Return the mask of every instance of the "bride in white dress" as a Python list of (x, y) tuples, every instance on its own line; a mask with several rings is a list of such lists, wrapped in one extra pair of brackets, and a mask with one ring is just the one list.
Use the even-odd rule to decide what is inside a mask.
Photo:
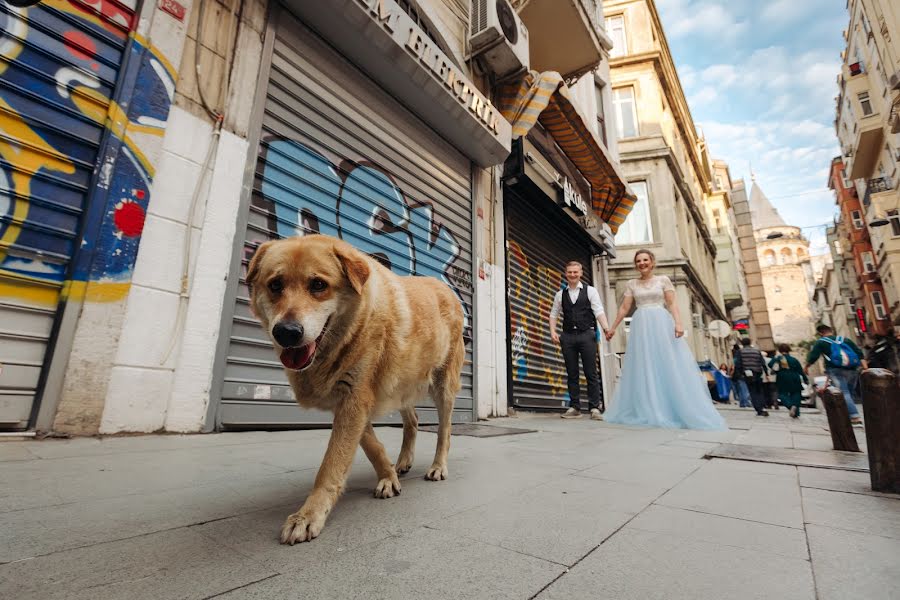
[(641, 275), (639, 279), (629, 281), (616, 320), (605, 336), (610, 340), (615, 334), (615, 330), (636, 303), (637, 309), (632, 318), (622, 373), (612, 402), (604, 416), (605, 422), (656, 427), (719, 430), (727, 429), (726, 423), (713, 405), (706, 383), (684, 337), (684, 331), (675, 299), (675, 288), (668, 277), (652, 275), (656, 257), (648, 250), (640, 250), (635, 256), (635, 265)]

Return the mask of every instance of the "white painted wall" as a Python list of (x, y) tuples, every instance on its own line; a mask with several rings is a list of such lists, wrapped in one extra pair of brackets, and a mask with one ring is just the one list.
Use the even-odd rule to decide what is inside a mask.
[[(206, 413), (227, 275), (231, 258), (244, 169), (247, 158), (247, 141), (226, 131), (214, 137), (211, 122), (198, 118), (178, 107), (173, 106), (154, 185), (123, 324), (119, 347), (113, 366), (100, 429), (101, 433), (162, 430), (200, 431)], [(184, 236), (189, 232), (191, 245), (188, 261), (188, 290), (182, 295), (182, 277), (185, 258)], [(197, 188), (210, 143), (216, 144), (201, 188)], [(189, 215), (195, 190), (197, 194), (192, 223)]]

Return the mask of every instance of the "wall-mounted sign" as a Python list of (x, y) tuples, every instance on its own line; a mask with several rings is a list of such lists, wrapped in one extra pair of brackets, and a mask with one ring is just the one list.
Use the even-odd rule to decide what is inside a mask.
[(158, 8), (171, 15), (179, 21), (183, 21), (186, 13), (185, 7), (180, 3), (175, 0), (159, 0)]
[(446, 92), (454, 97), (474, 115), (496, 137), (502, 136), (501, 124), (504, 120), (488, 98), (482, 95), (468, 79), (407, 14), (394, 0), (356, 0), (369, 16), (391, 35), (395, 42), (405, 47), (409, 53), (427, 67), (433, 77), (442, 84)]
[(749, 319), (741, 319), (733, 322), (733, 329), (737, 331), (744, 331), (749, 330)]
[(572, 184), (567, 177), (563, 177), (562, 194), (562, 204), (565, 206), (570, 208), (580, 215), (586, 215), (588, 212), (587, 204), (582, 196)]

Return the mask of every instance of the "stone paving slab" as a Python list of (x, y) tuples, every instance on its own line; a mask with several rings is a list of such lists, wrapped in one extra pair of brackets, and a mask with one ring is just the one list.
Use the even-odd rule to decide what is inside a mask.
[(432, 527), (565, 565), (572, 565), (624, 524), (653, 500), (659, 494), (655, 488), (569, 476), (528, 490), (505, 502), (485, 505), (431, 523)]
[(419, 528), (414, 531), (350, 550), (343, 556), (311, 568), (298, 568), (295, 572), (268, 579), (217, 597), (222, 600), (289, 598), (314, 598), (318, 600), (361, 598), (376, 600), (414, 599), (418, 600), (473, 599), (528, 599), (564, 571), (565, 567), (474, 540), (426, 528)]
[(803, 530), (702, 513), (654, 504), (628, 523), (626, 528), (644, 531), (668, 534), (689, 540), (739, 548), (760, 552), (767, 556), (775, 555), (805, 560), (809, 559), (806, 537)]
[(122, 600), (162, 600), (182, 598), (203, 598), (271, 577), (276, 573), (236, 552), (213, 542), (190, 528), (180, 528), (61, 552), (51, 555), (0, 566), (0, 598), (20, 600)]
[(826, 469), (803, 467), (798, 467), (801, 486), (826, 490), (892, 498), (900, 500), (900, 494), (894, 494), (872, 491), (870, 473), (851, 471), (845, 471), (833, 469)]
[(807, 530), (819, 600), (841, 600), (855, 598), (869, 600), (895, 600), (900, 592), (900, 539), (859, 533), (817, 525), (809, 524)]
[[(900, 500), (888, 497), (878, 497), (841, 492), (835, 492), (811, 488), (802, 488), (804, 512), (806, 523), (892, 538), (900, 540)], [(900, 566), (900, 557), (897, 564)]]
[[(741, 518), (746, 520), (802, 529), (803, 519), (799, 490), (796, 477), (748, 471), (734, 471), (721, 461), (707, 464), (690, 477), (680, 483), (658, 500), (657, 504), (728, 517)], [(765, 490), (763, 501), (761, 490)]]
[(537, 600), (563, 600), (597, 598), (624, 600), (716, 600), (726, 599), (757, 600), (814, 600), (815, 593), (809, 561), (783, 557), (764, 561), (759, 551), (718, 544), (689, 540), (679, 536), (625, 528), (537, 596)]

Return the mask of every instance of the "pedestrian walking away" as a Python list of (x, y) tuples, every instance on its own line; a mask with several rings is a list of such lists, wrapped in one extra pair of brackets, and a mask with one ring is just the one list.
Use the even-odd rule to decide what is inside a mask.
[(759, 416), (769, 416), (766, 406), (765, 390), (763, 377), (768, 374), (768, 368), (761, 351), (751, 345), (751, 340), (745, 336), (741, 341), (742, 346), (735, 356), (735, 375), (740, 377), (743, 384), (747, 387), (752, 405)]
[(856, 386), (859, 376), (859, 366), (864, 370), (869, 367), (860, 348), (851, 341), (835, 335), (830, 326), (822, 324), (817, 327), (817, 332), (820, 337), (808, 353), (806, 371), (822, 356), (824, 362), (826, 374), (834, 385), (840, 388), (844, 396), (852, 424), (863, 424), (853, 398), (852, 391)]
[(614, 337), (616, 328), (636, 303), (637, 309), (632, 318), (621, 378), (605, 419), (612, 423), (670, 428), (724, 430), (728, 428), (713, 404), (706, 381), (684, 337), (684, 331), (675, 298), (675, 289), (669, 277), (654, 275), (655, 258), (651, 251), (642, 249), (635, 254), (634, 264), (640, 274), (640, 279), (628, 281), (623, 300), (612, 328), (607, 334), (607, 339)]
[(778, 396), (781, 404), (788, 408), (792, 418), (798, 418), (800, 414), (803, 387), (803, 383), (809, 384), (808, 378), (799, 361), (791, 355), (791, 347), (787, 344), (779, 344), (778, 349), (780, 355), (776, 355), (768, 364), (769, 368), (775, 373)]
[(741, 348), (741, 344), (734, 344), (732, 351), (732, 357), (731, 376), (736, 395), (739, 403), (739, 407), (744, 408), (749, 408), (753, 406), (750, 399), (749, 389), (746, 382), (742, 377), (736, 366), (737, 356)]
[[(609, 327), (599, 294), (593, 286), (585, 286), (581, 280), (583, 267), (579, 261), (569, 261), (565, 268), (566, 288), (558, 291), (554, 298), (550, 313), (549, 323), (552, 340), (561, 346), (567, 372), (567, 384), (570, 401), (568, 409), (561, 416), (569, 419), (581, 417), (581, 409), (579, 375), (579, 359), (587, 382), (588, 403), (592, 420), (602, 420), (603, 408), (597, 358), (598, 353), (596, 328), (598, 323), (605, 334)], [(557, 322), (561, 311), (563, 316), (562, 334), (557, 333)]]

